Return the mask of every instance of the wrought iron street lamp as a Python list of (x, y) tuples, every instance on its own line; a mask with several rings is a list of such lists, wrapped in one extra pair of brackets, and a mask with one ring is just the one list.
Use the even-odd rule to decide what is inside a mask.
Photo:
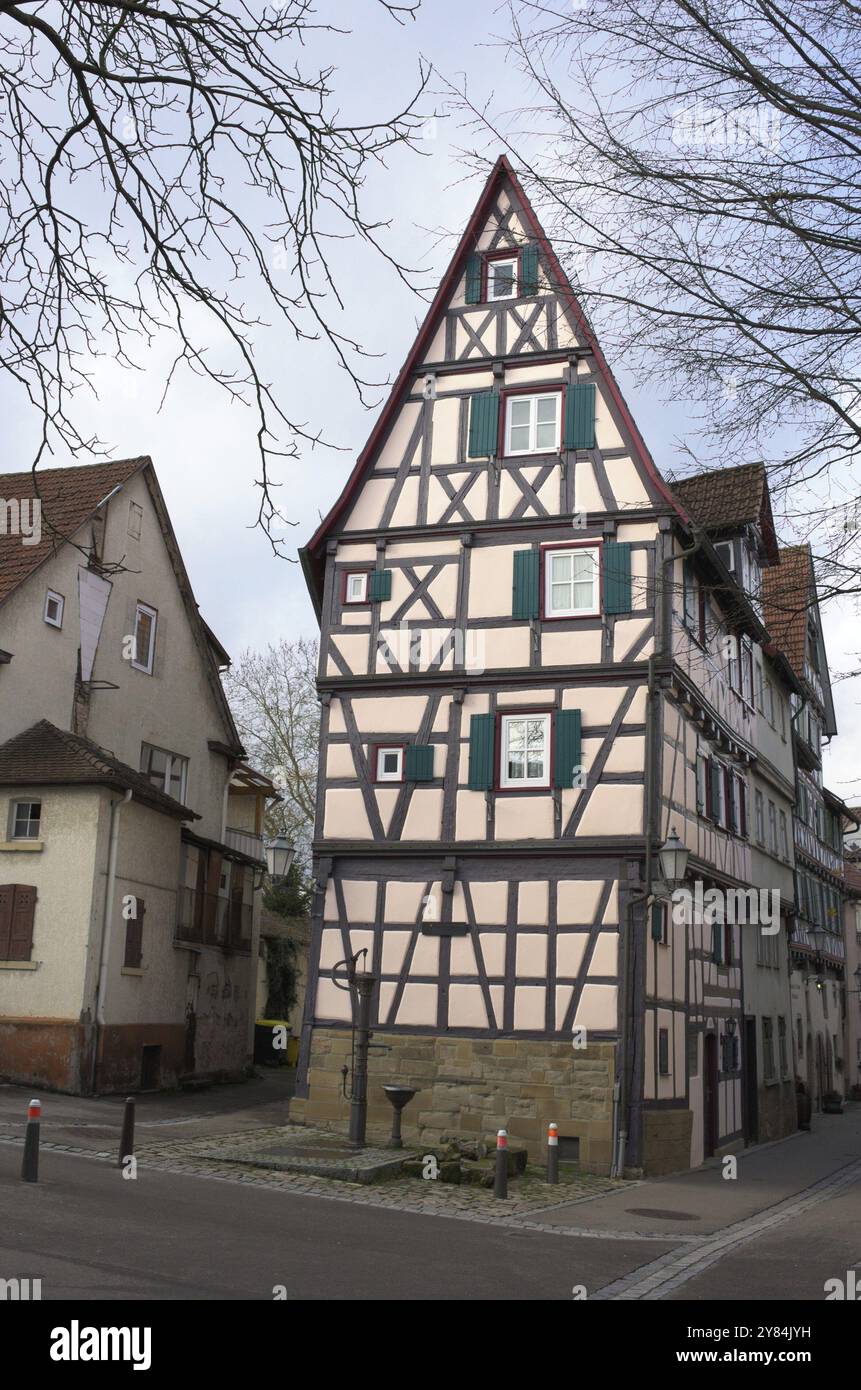
[(679, 838), (675, 829), (672, 828), (668, 837), (658, 854), (664, 884), (670, 894), (684, 883), (690, 852)]
[(286, 879), (295, 857), (295, 848), (283, 835), (279, 835), (273, 840), (267, 843), (265, 849), (269, 874), (272, 881), (276, 883)]

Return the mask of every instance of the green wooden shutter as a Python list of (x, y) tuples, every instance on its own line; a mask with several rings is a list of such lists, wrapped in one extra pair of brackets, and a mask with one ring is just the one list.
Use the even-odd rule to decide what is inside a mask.
[(495, 719), (493, 715), (471, 715), (470, 730), (469, 762), (468, 785), (471, 790), (490, 790), (494, 784)]
[(514, 552), (512, 614), (513, 618), (530, 619), (539, 617), (539, 551), (532, 549)]
[(538, 247), (533, 245), (528, 245), (521, 250), (520, 255), (519, 295), (524, 296), (534, 296), (538, 290)]
[(434, 750), (431, 745), (407, 745), (405, 752), (405, 779), (409, 781), (429, 781), (433, 779), (434, 771)]
[(473, 254), (468, 257), (466, 268), (465, 293), (465, 302), (469, 304), (478, 303), (481, 297), (482, 265), (482, 257), (478, 254)]
[(609, 614), (617, 614), (630, 612), (632, 604), (631, 565), (631, 548), (629, 543), (607, 542), (603, 547), (604, 587), (604, 611)]
[(575, 771), (582, 767), (581, 740), (581, 713), (579, 709), (574, 710), (558, 710), (555, 714), (554, 784), (558, 788), (572, 788), (575, 784)]
[(721, 804), (721, 787), (723, 775), (723, 768), (713, 757), (710, 761), (711, 793), (710, 816), (717, 823), (721, 823), (719, 816)]
[(468, 449), (468, 458), (495, 456), (497, 452), (499, 409), (499, 394), (495, 390), (471, 396)]
[(574, 383), (567, 386), (565, 409), (565, 447), (569, 449), (589, 449), (595, 447), (595, 418), (596, 388), (594, 383)]
[(660, 942), (663, 940), (663, 922), (664, 906), (662, 902), (658, 901), (651, 904), (651, 935), (653, 941)]
[(392, 571), (386, 569), (371, 572), (369, 577), (368, 596), (371, 601), (383, 601), (391, 599), (392, 583)]

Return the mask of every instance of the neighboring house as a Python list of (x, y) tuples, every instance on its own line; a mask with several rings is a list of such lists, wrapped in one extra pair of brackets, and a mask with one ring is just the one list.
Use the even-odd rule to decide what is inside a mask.
[[(796, 795), (790, 700), (801, 688), (783, 656), (766, 646), (755, 646), (749, 637), (731, 634), (730, 686), (740, 695), (747, 714), (747, 734), (757, 754), (749, 770), (749, 813), (750, 879), (757, 888), (778, 895), (780, 931), (774, 934), (753, 924), (741, 930), (744, 1017), (743, 1078), (744, 1130), (749, 1143), (780, 1138), (798, 1127), (791, 1030), (789, 934), (794, 904), (793, 807)], [(764, 465), (756, 463), (675, 482), (674, 489), (694, 518), (707, 530), (716, 550), (762, 619), (762, 573), (776, 562), (778, 553)]]
[(792, 697), (792, 730), (796, 770), (794, 832), (796, 877), (794, 926), (790, 946), (792, 1017), (796, 1070), (817, 1109), (825, 1092), (836, 1088), (842, 1063), (845, 968), (842, 833), (852, 818), (844, 804), (822, 785), (822, 739), (834, 737), (836, 726), (811, 553), (807, 545), (781, 549), (779, 566), (765, 574), (764, 597), (767, 624), (781, 650), (785, 651), (802, 686)]
[[(218, 675), (230, 659), (200, 617), (150, 459), (141, 459), (40, 472), (41, 540), (28, 546), (16, 534), (0, 534), (0, 644), (10, 657), (0, 667), (0, 1075), (12, 1080), (77, 1092), (156, 1088), (194, 1078), (240, 1076), (251, 1057), (261, 881), (265, 865), (259, 818), (273, 787), (242, 764), (242, 750)], [(3, 498), (33, 498), (30, 472), (0, 476)]]
[[(690, 850), (689, 883), (745, 890), (754, 882), (754, 854), (771, 884), (784, 884), (792, 854), (755, 841), (753, 792), (759, 787), (787, 810), (793, 789), (784, 737), (756, 696), (756, 663), (784, 694), (801, 684), (762, 626), (759, 569), (778, 560), (764, 485), (755, 488), (757, 505), (731, 514), (717, 544), (658, 473), (551, 247), (505, 158), (491, 175), (397, 382), (341, 496), (302, 555), (321, 626), (319, 688), (323, 707), (310, 976), (293, 1118), (344, 1120), (341, 1068), (351, 1057), (351, 1008), (334, 969), (349, 954), (374, 975), (373, 1026), (384, 1051), (371, 1054), (370, 1118), (391, 1120), (379, 1082), (398, 1081), (419, 1091), (404, 1114), (405, 1132), (425, 1141), (451, 1130), (490, 1135), (503, 1124), (539, 1155), (549, 1120), (558, 1122), (564, 1153), (593, 1169), (677, 1170), (744, 1145), (753, 1107), (746, 1105), (741, 927), (694, 910), (689, 925), (655, 902), (660, 847), (674, 827)], [(786, 975), (771, 965), (778, 993)]]
[[(854, 1090), (855, 1098), (861, 1098), (861, 861), (861, 856), (857, 852), (846, 857), (844, 864), (844, 930), (846, 953), (846, 974), (847, 986), (845, 1014), (845, 1069), (842, 1088), (848, 1094)], [(860, 809), (854, 806), (852, 813), (857, 819)]]

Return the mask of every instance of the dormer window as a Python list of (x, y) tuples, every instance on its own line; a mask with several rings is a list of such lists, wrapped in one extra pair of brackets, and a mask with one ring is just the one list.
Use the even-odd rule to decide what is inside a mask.
[(47, 589), (43, 617), (46, 624), (56, 628), (62, 628), (64, 607), (64, 597), (55, 591)]
[(518, 264), (516, 256), (511, 258), (495, 260), (488, 263), (487, 277), (487, 300), (492, 301), (516, 297)]

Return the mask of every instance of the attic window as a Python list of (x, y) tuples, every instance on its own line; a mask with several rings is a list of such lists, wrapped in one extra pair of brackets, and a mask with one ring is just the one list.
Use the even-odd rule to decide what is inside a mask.
[(496, 260), (488, 262), (488, 272), (487, 299), (491, 301), (516, 297), (517, 289), (517, 257)]
[(128, 526), (127, 528), (129, 537), (140, 540), (143, 510), (141, 506), (134, 501), (130, 501), (129, 505)]
[(376, 782), (401, 782), (403, 778), (403, 746), (378, 746), (374, 752), (375, 778)]
[(343, 601), (345, 605), (364, 604), (368, 602), (368, 571), (358, 571), (356, 572), (349, 572), (345, 574), (344, 582)]
[(64, 608), (64, 597), (55, 591), (48, 589), (46, 594), (43, 617), (46, 624), (58, 628), (62, 628)]
[(134, 668), (151, 675), (153, 670), (157, 617), (157, 611), (143, 603), (138, 603), (136, 607), (134, 637), (134, 656), (131, 663)]

